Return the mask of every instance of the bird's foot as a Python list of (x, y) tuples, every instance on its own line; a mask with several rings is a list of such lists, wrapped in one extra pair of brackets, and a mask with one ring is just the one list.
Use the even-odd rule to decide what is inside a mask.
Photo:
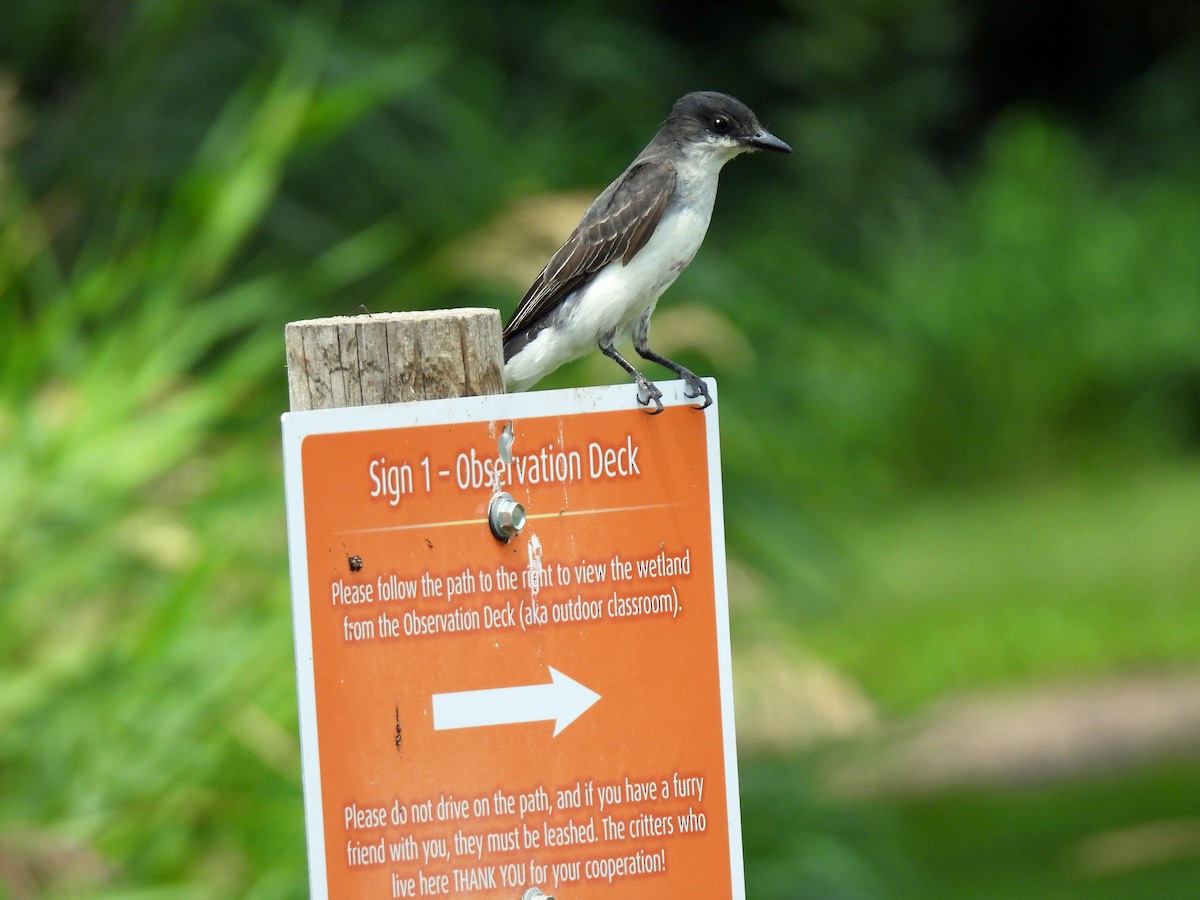
[(689, 370), (684, 369), (680, 372), (680, 376), (685, 383), (684, 396), (689, 399), (696, 399), (703, 398), (703, 403), (694, 406), (695, 409), (702, 410), (710, 406), (713, 400), (703, 380)]
[(660, 413), (665, 409), (661, 399), (662, 395), (660, 390), (639, 373), (635, 378), (638, 389), (637, 400), (642, 407), (648, 407), (652, 401), (655, 405), (655, 409), (647, 409), (648, 414), (655, 415)]

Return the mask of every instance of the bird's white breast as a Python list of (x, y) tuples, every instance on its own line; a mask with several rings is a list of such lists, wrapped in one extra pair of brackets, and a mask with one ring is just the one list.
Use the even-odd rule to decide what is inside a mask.
[(709, 225), (716, 195), (717, 179), (715, 171), (710, 178), (694, 179), (692, 184), (680, 179), (680, 195), (660, 222), (643, 248), (626, 265), (618, 259), (599, 272), (588, 287), (579, 295), (572, 318), (580, 320), (578, 329), (583, 344), (594, 344), (599, 337), (611, 331), (617, 331), (653, 307), (661, 295), (690, 263), (702, 244)]

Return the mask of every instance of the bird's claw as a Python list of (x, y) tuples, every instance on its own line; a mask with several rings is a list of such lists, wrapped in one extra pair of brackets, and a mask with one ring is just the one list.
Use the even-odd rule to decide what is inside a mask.
[(640, 406), (648, 407), (652, 400), (655, 405), (654, 409), (647, 409), (648, 414), (652, 415), (656, 415), (662, 412), (664, 408), (661, 398), (662, 394), (658, 388), (642, 378), (637, 381), (638, 389), (637, 400)]
[(712, 398), (704, 382), (696, 376), (692, 375), (692, 377), (684, 377), (686, 387), (684, 391), (685, 398), (690, 399), (696, 399), (703, 398), (703, 403), (692, 407), (698, 410), (702, 410), (708, 408), (713, 402)]

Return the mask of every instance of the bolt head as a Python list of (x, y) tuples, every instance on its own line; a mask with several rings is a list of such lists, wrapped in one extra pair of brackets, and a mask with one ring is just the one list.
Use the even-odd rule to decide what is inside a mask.
[(491, 502), (488, 516), (490, 528), (498, 540), (507, 541), (520, 532), (526, 523), (526, 514), (523, 506), (507, 493), (503, 492), (496, 495)]

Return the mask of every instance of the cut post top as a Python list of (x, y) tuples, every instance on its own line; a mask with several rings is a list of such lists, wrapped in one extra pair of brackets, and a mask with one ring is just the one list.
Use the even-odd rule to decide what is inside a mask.
[(445, 310), (368, 314), (289, 322), (284, 330), (291, 410), (296, 411), (504, 393), (502, 329), (499, 311), (488, 308), (462, 308)]

